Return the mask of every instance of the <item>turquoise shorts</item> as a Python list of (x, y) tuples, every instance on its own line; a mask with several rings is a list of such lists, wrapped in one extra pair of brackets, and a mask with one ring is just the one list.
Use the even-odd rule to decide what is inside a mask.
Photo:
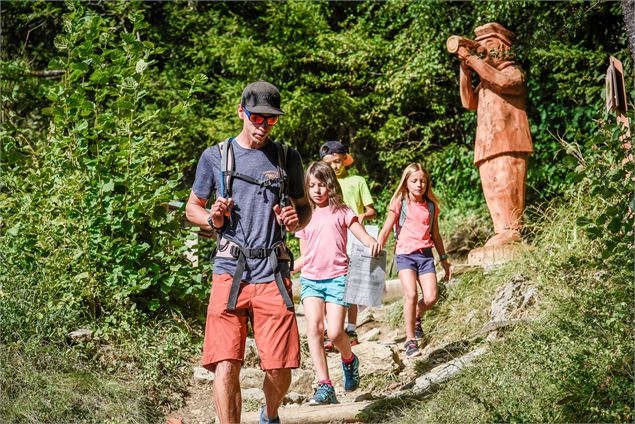
[(302, 301), (308, 297), (316, 297), (321, 299), (325, 302), (340, 305), (346, 307), (350, 305), (343, 300), (346, 284), (346, 275), (342, 275), (334, 278), (319, 280), (313, 280), (302, 277), (300, 279), (301, 289), (300, 296)]

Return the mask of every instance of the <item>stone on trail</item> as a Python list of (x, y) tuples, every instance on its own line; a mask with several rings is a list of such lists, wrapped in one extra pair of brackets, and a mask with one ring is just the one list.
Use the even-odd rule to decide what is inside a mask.
[(85, 328), (81, 328), (76, 330), (69, 333), (68, 336), (72, 341), (76, 342), (86, 340), (91, 340), (92, 338), (93, 332), (90, 330)]
[(482, 355), (487, 351), (487, 347), (480, 347), (459, 358), (453, 360), (433, 368), (431, 371), (416, 379), (415, 384), (412, 390), (415, 394), (423, 394), (438, 385), (447, 381), (463, 369), (476, 358)]
[(298, 368), (292, 370), (292, 380), (290, 386), (289, 391), (297, 392), (306, 395), (313, 395), (313, 390), (312, 385), (315, 377), (313, 372), (305, 369)]
[(264, 393), (261, 389), (255, 388), (250, 388), (248, 389), (244, 389), (241, 391), (243, 403), (243, 407), (246, 404), (250, 403), (265, 404), (265, 398)]
[(307, 398), (305, 395), (295, 392), (288, 392), (282, 402), (284, 405), (291, 404), (301, 404), (307, 400)]
[(526, 316), (530, 307), (537, 303), (538, 299), (537, 290), (527, 281), (528, 279), (522, 275), (517, 275), (504, 285), (497, 290), (491, 303), (491, 321), (504, 321), (517, 318), (521, 318)]
[(242, 368), (240, 374), (240, 385), (242, 389), (249, 389), (254, 388), (261, 389), (263, 385), (265, 374), (263, 371), (258, 368)]
[(193, 378), (195, 382), (200, 383), (210, 383), (214, 381), (214, 373), (213, 373), (201, 366), (195, 366), (193, 369)]
[(379, 338), (380, 333), (381, 335), (381, 329), (379, 328), (373, 328), (362, 334), (358, 339), (362, 342), (373, 341), (377, 341)]

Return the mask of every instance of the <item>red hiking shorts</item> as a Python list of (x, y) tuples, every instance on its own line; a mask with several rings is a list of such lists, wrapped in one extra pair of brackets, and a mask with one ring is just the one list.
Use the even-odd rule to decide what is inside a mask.
[[(211, 291), (207, 314), (202, 358), (201, 365), (214, 373), (217, 362), (225, 360), (236, 360), (243, 361), (244, 357), (248, 321), (251, 317), (254, 336), (258, 350), (261, 370), (288, 368), (298, 368), (300, 364), (300, 349), (298, 328), (294, 310), (288, 310), (275, 282), (254, 284), (242, 282), (234, 311), (227, 311), (227, 302), (233, 277), (228, 274), (213, 274)], [(291, 297), (291, 280), (283, 279)]]

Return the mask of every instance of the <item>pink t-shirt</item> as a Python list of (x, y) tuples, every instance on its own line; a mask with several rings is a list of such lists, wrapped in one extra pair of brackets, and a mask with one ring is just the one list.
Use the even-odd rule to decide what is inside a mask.
[[(396, 246), (396, 254), (408, 254), (423, 248), (432, 248), (434, 244), (431, 238), (430, 231), (430, 213), (427, 204), (427, 200), (422, 203), (414, 201), (407, 200), (407, 205), (406, 218), (400, 231)], [(397, 222), (401, 212), (401, 198), (390, 204), (389, 210), (397, 215)], [(435, 217), (439, 215), (439, 208), (435, 204)]]
[(346, 253), (347, 235), (347, 230), (353, 223), (358, 221), (357, 216), (348, 206), (335, 210), (330, 207), (314, 209), (309, 224), (301, 230), (295, 233), (297, 237), (306, 241), (306, 249), (303, 253), (304, 263), (301, 273), (302, 277), (313, 280), (320, 280), (338, 277), (348, 272), (348, 257)]

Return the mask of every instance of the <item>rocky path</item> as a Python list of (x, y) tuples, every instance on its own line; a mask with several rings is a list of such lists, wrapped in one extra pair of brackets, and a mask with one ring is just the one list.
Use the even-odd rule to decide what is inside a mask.
[[(536, 294), (522, 279), (508, 283), (500, 288), (492, 302), (491, 321), (484, 325), (479, 333), (468, 339), (436, 344), (433, 339), (423, 350), (420, 358), (406, 359), (401, 347), (406, 338), (402, 324), (395, 329), (389, 325), (390, 302), (400, 298), (401, 294), (398, 280), (389, 281), (383, 307), (366, 309), (359, 316), (358, 325), (359, 345), (353, 347), (353, 351), (360, 359), (360, 374), (363, 380), (356, 391), (348, 393), (343, 391), (342, 372), (339, 353), (328, 353), (328, 363), (339, 404), (327, 406), (309, 406), (308, 402), (314, 391), (314, 375), (306, 343), (306, 324), (301, 304), (296, 308), (302, 346), (302, 361), (301, 368), (294, 370), (290, 389), (279, 412), (283, 423), (299, 423), (358, 422), (360, 413), (382, 399), (403, 396), (420, 396), (434, 390), (479, 356), (487, 352), (487, 340), (496, 336), (496, 332), (504, 327), (517, 324), (519, 320), (508, 319), (517, 316), (516, 311), (530, 307), (536, 299)], [(213, 405), (212, 390), (213, 374), (195, 365), (187, 404), (179, 410), (171, 412), (168, 417), (180, 417), (182, 424), (208, 424), (216, 421)], [(243, 406), (242, 423), (257, 423), (259, 407), (265, 402), (261, 388), (264, 375), (258, 367), (257, 351), (253, 339), (248, 339), (245, 363), (241, 375)]]

